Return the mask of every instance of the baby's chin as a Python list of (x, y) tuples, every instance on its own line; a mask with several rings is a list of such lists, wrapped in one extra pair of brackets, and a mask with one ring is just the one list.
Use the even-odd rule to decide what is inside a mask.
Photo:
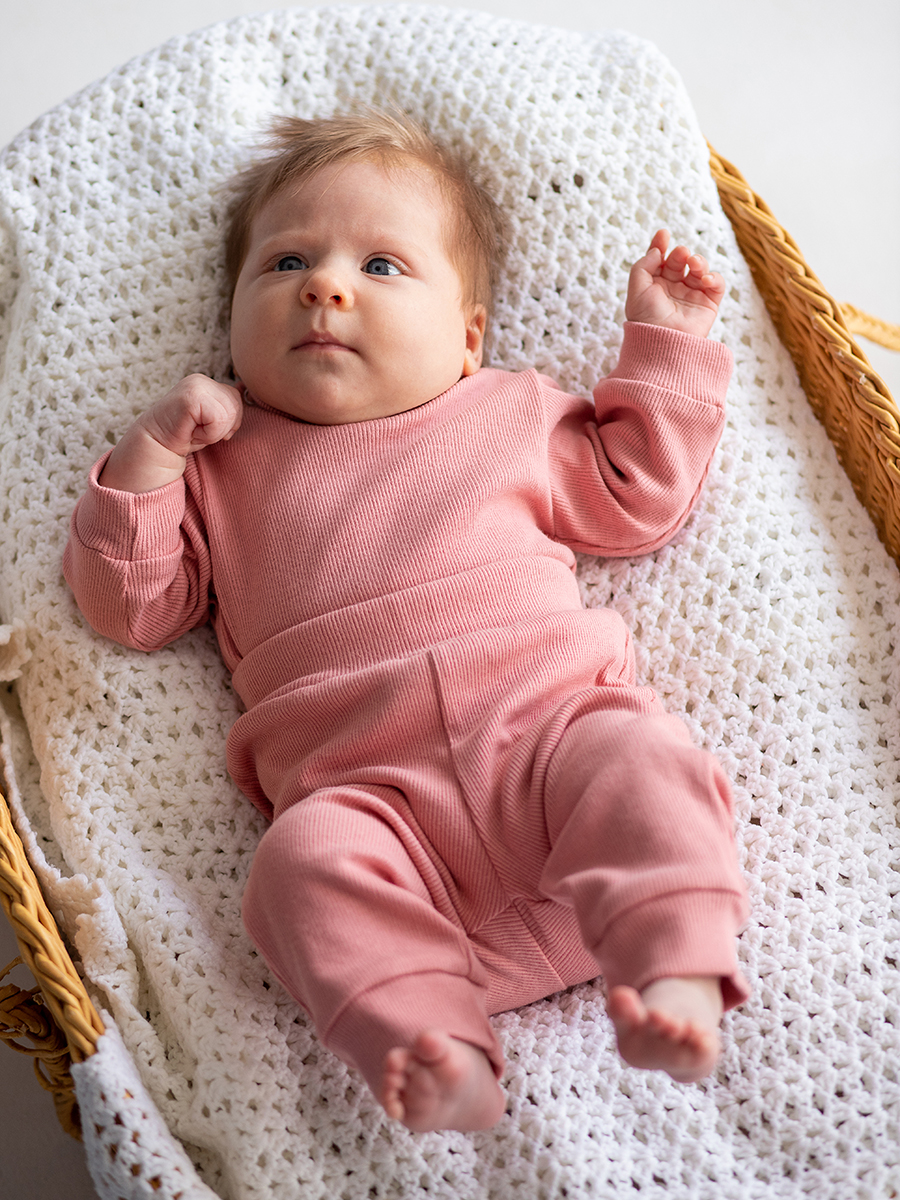
[(358, 423), (389, 418), (422, 407), (436, 397), (429, 395), (425, 397), (415, 395), (401, 398), (395, 394), (382, 400), (354, 396), (349, 398), (301, 396), (268, 396), (264, 399), (256, 394), (249, 387), (244, 387), (244, 401), (269, 412), (277, 412), (294, 420), (311, 425), (332, 426)]

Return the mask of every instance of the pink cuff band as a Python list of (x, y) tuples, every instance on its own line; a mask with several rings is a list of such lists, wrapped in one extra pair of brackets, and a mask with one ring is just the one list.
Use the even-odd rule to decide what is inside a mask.
[(736, 962), (735, 935), (745, 919), (745, 904), (743, 898), (725, 890), (672, 893), (638, 905), (617, 917), (600, 943), (592, 948), (608, 988), (621, 984), (630, 986), (640, 991), (657, 979), (692, 976), (720, 976), (725, 1010), (735, 1007), (748, 997), (750, 989)]
[(476, 1046), (488, 1056), (497, 1079), (503, 1074), (504, 1059), (500, 1045), (486, 1015), (484, 989), (464, 977), (437, 972), (401, 976), (378, 985), (351, 999), (323, 1037), (324, 1043), (340, 1057), (359, 1068), (376, 1095), (380, 1084), (385, 1054), (394, 1047), (408, 1047), (422, 1030), (433, 1028)]

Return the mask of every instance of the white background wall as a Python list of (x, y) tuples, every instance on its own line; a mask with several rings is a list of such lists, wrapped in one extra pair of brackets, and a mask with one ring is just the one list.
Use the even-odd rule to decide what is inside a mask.
[[(589, 31), (621, 27), (656, 42), (684, 78), (705, 134), (719, 153), (732, 161), (796, 240), (807, 261), (833, 296), (900, 323), (900, 3), (896, 0), (682, 0), (476, 0), (464, 5), (445, 0), (444, 7), (479, 8), (500, 16)], [(231, 0), (31, 0), (25, 5), (6, 0), (0, 22), (5, 67), (0, 76), (0, 147), (39, 115), (124, 62), (174, 36), (242, 14), (289, 6)], [(83, 1166), (80, 1148), (58, 1131), (51, 1104), (34, 1081), (29, 1063), (0, 1046), (0, 1196), (7, 1200), (92, 1200), (95, 1194)], [(871, 360), (900, 400), (900, 358), (863, 343)], [(0, 967), (15, 955), (14, 941), (0, 917)]]

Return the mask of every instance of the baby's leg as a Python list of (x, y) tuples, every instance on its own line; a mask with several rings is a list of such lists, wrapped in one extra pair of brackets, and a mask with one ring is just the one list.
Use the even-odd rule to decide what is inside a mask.
[(616, 1029), (619, 1052), (629, 1065), (647, 1069), (662, 1069), (678, 1082), (694, 1082), (713, 1072), (720, 1053), (719, 1024), (723, 1009), (721, 986), (718, 976), (659, 979), (640, 992), (626, 985), (613, 986), (608, 997), (607, 1011)]
[(477, 1129), (495, 1123), (505, 1104), (497, 1080), (503, 1057), (485, 1011), (486, 976), (458, 922), (437, 870), (402, 818), (402, 797), (387, 788), (346, 788), (313, 794), (279, 816), (257, 849), (244, 900), (244, 920), (249, 932), (278, 979), (311, 1014), (323, 1043), (358, 1069), (389, 1112), (416, 1129)]
[(665, 1069), (677, 1079), (696, 1079), (712, 1071), (719, 1054), (718, 1026), (723, 1008), (740, 1002), (748, 991), (736, 963), (735, 936), (746, 915), (745, 892), (734, 848), (729, 788), (715, 759), (692, 745), (683, 723), (663, 713), (656, 699), (638, 712), (642, 692), (621, 688), (620, 706), (631, 696), (634, 711), (592, 711), (573, 720), (559, 741), (546, 774), (545, 808), (551, 845), (541, 884), (547, 895), (574, 906), (586, 945), (592, 951), (608, 987), (610, 1016), (615, 1022), (623, 1056), (634, 1065)]

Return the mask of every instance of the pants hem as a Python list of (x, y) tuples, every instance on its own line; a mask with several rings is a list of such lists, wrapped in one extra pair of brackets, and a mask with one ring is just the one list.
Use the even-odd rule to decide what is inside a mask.
[(750, 995), (750, 987), (737, 965), (735, 936), (743, 922), (745, 903), (742, 897), (729, 892), (712, 890), (669, 894), (639, 904), (616, 917), (598, 943), (592, 947), (608, 989), (622, 983), (641, 991), (657, 979), (690, 976), (716, 976), (720, 979), (725, 1010), (741, 1004)]
[(390, 1049), (399, 1046), (410, 1046), (418, 1034), (428, 1028), (435, 1028), (481, 1049), (487, 1056), (498, 1080), (503, 1073), (504, 1059), (500, 1044), (488, 1020), (485, 1005), (485, 989), (466, 977), (435, 971), (400, 976), (376, 985), (353, 997), (322, 1034), (322, 1041), (341, 1058), (360, 1070), (374, 1092), (380, 1086), (384, 1057)]

